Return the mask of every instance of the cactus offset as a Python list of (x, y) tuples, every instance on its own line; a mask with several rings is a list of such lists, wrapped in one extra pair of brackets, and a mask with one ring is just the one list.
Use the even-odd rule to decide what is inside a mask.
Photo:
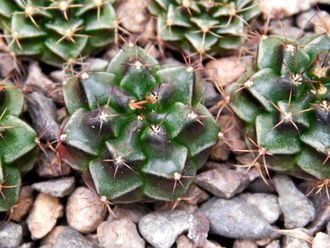
[(157, 32), (160, 39), (173, 44), (176, 47), (180, 47), (184, 50), (193, 50), (202, 56), (206, 56), (213, 55), (221, 51), (236, 49), (240, 48), (245, 29), (249, 21), (259, 14), (259, 10), (254, 0), (246, 0), (242, 1), (238, 0), (152, 0), (149, 9), (151, 13), (157, 17)]
[(0, 212), (9, 210), (17, 200), (21, 182), (20, 172), (25, 172), (31, 168), (36, 157), (37, 153), (36, 145), (35, 141), (36, 135), (33, 129), (17, 117), (22, 113), (24, 96), (18, 91), (14, 85), (2, 82), (0, 84)]
[(268, 166), (281, 171), (288, 171), (297, 176), (304, 172), (318, 179), (323, 180), (330, 177), (330, 64), (329, 52), (330, 48), (330, 36), (326, 34), (305, 37), (297, 41), (278, 36), (264, 36), (259, 45), (257, 58), (254, 70), (245, 80), (231, 87), (231, 107), (246, 125), (246, 131), (249, 137), (254, 140), (257, 153), (264, 167)]
[(76, 60), (80, 56), (84, 56), (89, 54), (93, 51), (103, 47), (113, 41), (114, 33), (118, 31), (118, 23), (116, 20), (115, 13), (110, 1), (106, 0), (35, 0), (2, 0), (0, 4), (0, 12), (1, 24), (4, 34), (8, 44), (16, 55), (31, 56), (49, 64), (57, 66), (65, 62), (71, 62)]
[(182, 195), (188, 187), (197, 171), (206, 160), (209, 149), (217, 140), (218, 128), (213, 118), (206, 108), (200, 102), (201, 96), (198, 92), (197, 82), (192, 67), (159, 66), (157, 61), (142, 49), (131, 44), (121, 50), (114, 58), (106, 68), (100, 68), (96, 71), (85, 71), (77, 74), (65, 82), (64, 93), (67, 109), (72, 114), (64, 128), (63, 141), (58, 149), (60, 154), (71, 166), (91, 175), (97, 191), (100, 196), (106, 197), (112, 202), (132, 202), (142, 200), (154, 199), (170, 201)]

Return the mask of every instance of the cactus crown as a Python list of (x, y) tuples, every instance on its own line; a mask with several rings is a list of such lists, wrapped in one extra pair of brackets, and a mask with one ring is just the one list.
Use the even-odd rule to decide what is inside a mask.
[(152, 0), (149, 9), (151, 13), (157, 17), (157, 32), (159, 37), (163, 40), (172, 43), (176, 46), (186, 50), (191, 49), (196, 51), (200, 55), (212, 55), (222, 50), (233, 49), (238, 49), (241, 45), (241, 39), (244, 33), (245, 27), (250, 20), (259, 14), (259, 10), (254, 0), (163, 0)]
[(37, 153), (36, 145), (35, 141), (36, 135), (33, 129), (17, 117), (22, 113), (24, 98), (20, 91), (18, 91), (14, 85), (0, 81), (0, 211), (7, 211), (16, 201), (18, 197), (19, 189), (21, 182), (20, 172), (24, 172), (30, 169), (36, 157)]
[(114, 34), (113, 30), (117, 28), (118, 24), (116, 20), (115, 13), (110, 1), (106, 0), (37, 0), (2, 0), (0, 4), (0, 15), (1, 21), (0, 28), (2, 28), (6, 39), (10, 47), (17, 55), (32, 56), (48, 64), (57, 65), (77, 59), (78, 56), (82, 56), (90, 54), (94, 50), (102, 47), (113, 41)]
[(111, 202), (131, 202), (150, 199), (167, 200), (175, 199), (184, 193), (196, 172), (206, 159), (208, 149), (217, 141), (218, 128), (212, 116), (200, 102), (201, 95), (197, 93), (197, 86), (193, 69), (189, 67), (160, 66), (156, 60), (142, 49), (131, 44), (122, 49), (113, 59), (106, 68), (82, 72), (69, 79), (64, 86), (64, 93), (67, 109), (72, 115), (64, 128), (62, 136), (64, 141), (59, 148), (60, 155), (74, 168), (78, 168), (91, 175), (99, 195), (107, 197)]
[(329, 61), (330, 37), (326, 34), (305, 37), (297, 41), (278, 36), (264, 37), (259, 45), (257, 59), (254, 71), (243, 82), (232, 87), (231, 107), (246, 124), (246, 129), (249, 136), (255, 138), (260, 158), (265, 156), (267, 165), (279, 170), (289, 171), (297, 175), (303, 171), (319, 179), (330, 178), (330, 69)]

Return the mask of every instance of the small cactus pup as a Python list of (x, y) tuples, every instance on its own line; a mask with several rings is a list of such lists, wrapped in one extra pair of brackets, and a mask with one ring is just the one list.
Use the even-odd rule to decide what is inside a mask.
[(245, 124), (246, 132), (252, 147), (250, 152), (257, 154), (257, 158), (249, 166), (260, 166), (267, 171), (267, 166), (282, 171), (286, 171), (298, 176), (305, 176), (320, 180), (325, 180), (330, 177), (330, 59), (329, 55), (330, 45), (330, 36), (327, 34), (306, 36), (298, 40), (292, 40), (279, 36), (264, 36), (259, 45), (257, 57), (253, 71), (238, 83), (233, 85), (229, 90), (231, 94), (231, 108)]
[(31, 56), (51, 65), (58, 66), (65, 62), (70, 62), (74, 61), (80, 56), (88, 55), (93, 51), (103, 47), (113, 41), (115, 33), (118, 32), (118, 23), (116, 19), (114, 8), (109, 0), (7, 0), (1, 0), (0, 7), (0, 27), (9, 46), (16, 55), (27, 56)]
[(199, 89), (193, 68), (189, 67), (160, 66), (156, 60), (139, 47), (129, 44), (120, 50), (107, 67), (92, 71), (84, 71), (74, 75), (65, 82), (64, 89), (64, 95), (67, 108), (71, 115), (63, 130), (62, 141), (58, 149), (62, 158), (74, 168), (80, 169), (84, 173), (90, 173), (97, 192), (101, 197), (105, 197), (112, 203), (126, 203), (144, 200), (159, 200), (170, 201), (184, 194), (196, 173), (206, 160), (211, 146), (217, 142), (219, 130), (213, 117), (201, 103), (202, 94)]
[(157, 18), (157, 34), (160, 39), (174, 46), (186, 51), (194, 51), (202, 57), (209, 57), (223, 51), (237, 49), (241, 48), (242, 39), (247, 26), (249, 22), (260, 13), (255, 0), (161, 0), (152, 0), (148, 10)]
[(9, 83), (1, 81), (0, 84), (0, 212), (9, 210), (14, 205), (17, 200), (21, 182), (21, 173), (31, 169), (38, 152), (35, 144), (36, 133), (30, 126), (17, 117), (22, 113), (24, 98), (21, 92), (13, 85)]

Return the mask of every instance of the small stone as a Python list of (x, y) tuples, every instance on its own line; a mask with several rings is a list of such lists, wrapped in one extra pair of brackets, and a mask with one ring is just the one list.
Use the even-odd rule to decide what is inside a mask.
[(268, 244), (265, 248), (281, 248), (280, 243), (280, 241), (278, 240), (273, 240), (272, 242)]
[(27, 89), (29, 91), (37, 91), (54, 100), (55, 102), (63, 104), (64, 100), (60, 84), (56, 84), (43, 74), (40, 67), (38, 63), (31, 63), (29, 66), (28, 72), (28, 76), (24, 83), (24, 85)]
[(312, 202), (301, 192), (297, 189), (293, 182), (291, 178), (285, 175), (276, 175), (273, 179), (274, 186), (279, 195), (278, 201), (283, 213), (284, 217), (284, 223), (285, 227), (290, 229), (295, 228), (303, 227), (313, 220), (315, 216), (315, 209)]
[(62, 178), (45, 181), (32, 184), (32, 188), (40, 192), (45, 193), (51, 195), (55, 197), (60, 197), (60, 198), (68, 195), (72, 193), (74, 189), (75, 183), (75, 178), (73, 177), (62, 177)]
[(239, 197), (243, 199), (260, 210), (260, 211), (268, 222), (271, 224), (275, 223), (278, 219), (281, 213), (281, 210), (276, 195), (267, 194), (261, 193), (249, 194), (251, 193), (244, 193), (246, 194), (241, 194)]
[(39, 135), (41, 136), (40, 139), (49, 140), (55, 140), (59, 138), (60, 132), (60, 128), (57, 123), (56, 116), (56, 107), (53, 101), (41, 93), (37, 92), (33, 92), (28, 94), (27, 101), (28, 110), (32, 120), (32, 125)]
[(312, 30), (313, 26), (313, 19), (314, 19), (316, 15), (316, 11), (313, 9), (311, 9), (309, 10), (299, 14), (296, 19), (296, 22), (298, 27), (308, 31)]
[(41, 245), (54, 245), (59, 235), (60, 234), (65, 230), (66, 226), (61, 225), (57, 225), (59, 226), (54, 227), (51, 232), (46, 235), (41, 241)]
[(308, 9), (312, 6), (310, 0), (289, 0), (291, 1), (283, 0), (257, 0), (258, 4), (261, 11), (264, 16), (276, 19), (279, 19), (284, 17), (291, 16), (300, 12)]
[(122, 26), (127, 30), (130, 32), (137, 33), (144, 32), (145, 24), (149, 17), (147, 8), (149, 3), (147, 0), (138, 0), (140, 1), (132, 0), (120, 0), (118, 5), (119, 5), (116, 10), (116, 14), (117, 14), (119, 20), (122, 20)]
[(92, 232), (96, 230), (98, 225), (103, 221), (107, 213), (106, 207), (97, 194), (91, 190), (85, 187), (78, 187), (72, 194), (69, 198), (67, 204), (66, 211), (66, 215), (69, 225), (77, 230), (82, 233), (88, 233)]
[(310, 244), (307, 242), (301, 239), (299, 239), (292, 237), (288, 236), (284, 236), (283, 239), (283, 248), (311, 248)]
[(237, 239), (260, 239), (269, 237), (275, 233), (273, 228), (263, 216), (259, 209), (243, 200), (244, 199), (236, 197), (229, 200), (215, 198), (211, 198), (210, 200), (203, 204), (200, 210), (209, 219), (211, 226), (211, 233), (226, 237)]
[[(137, 224), (141, 218), (149, 212), (149, 209), (142, 205), (138, 204), (127, 204), (123, 205), (117, 205), (113, 208), (113, 212), (117, 218), (121, 219), (122, 218), (127, 218), (131, 220), (133, 222)], [(112, 214), (111, 216), (110, 214), (109, 218), (113, 218)]]
[(15, 248), (19, 246), (22, 243), (23, 239), (23, 229), (21, 225), (11, 222), (6, 223), (8, 224), (3, 225), (3, 223), (0, 223), (0, 248)]
[(140, 220), (139, 225), (139, 231), (146, 241), (156, 248), (170, 248), (174, 243), (177, 237), (185, 231), (189, 230), (190, 226), (190, 219), (192, 215), (184, 211), (178, 210), (172, 211), (157, 211), (150, 213), (146, 215)]
[(27, 243), (25, 243), (19, 246), (18, 248), (34, 248), (35, 247), (33, 243), (31, 242)]
[(286, 36), (289, 38), (296, 39), (298, 36), (303, 34), (302, 30), (301, 29), (294, 26), (292, 20), (292, 18), (288, 18), (286, 19), (276, 19), (271, 21), (269, 27), (269, 31), (271, 34), (278, 35)]
[(327, 222), (326, 230), (327, 234), (329, 234), (330, 236), (330, 221)]
[(264, 180), (261, 178), (257, 178), (257, 179), (250, 183), (247, 189), (249, 192), (254, 193), (264, 193), (269, 194), (276, 193), (276, 192), (273, 188), (266, 184)]
[(58, 236), (52, 248), (97, 248), (97, 246), (93, 245), (93, 243), (88, 240), (82, 235), (77, 231), (71, 228), (67, 227), (65, 227), (65, 229)]
[(145, 248), (145, 242), (140, 236), (138, 232), (135, 224), (130, 220), (125, 218), (109, 222), (107, 221), (103, 222), (98, 226), (97, 231), (97, 235), (101, 246), (105, 248)]
[(60, 159), (54, 152), (49, 149), (45, 149), (45, 154), (43, 151), (38, 162), (38, 165), (36, 170), (39, 176), (42, 177), (52, 177), (65, 176), (70, 174), (71, 170), (70, 166), (64, 162), (60, 160)]
[(2, 78), (6, 78), (12, 75), (15, 71), (20, 71), (16, 62), (16, 58), (9, 53), (5, 52), (7, 53), (0, 53), (0, 75)]
[(198, 247), (207, 248), (225, 248), (218, 244), (218, 243), (207, 240), (203, 246), (196, 246), (196, 244), (190, 240), (184, 235), (181, 235), (177, 238), (176, 243), (176, 248), (194, 248)]
[(312, 247), (313, 248), (330, 248), (330, 236), (322, 232), (318, 232), (313, 240)]
[(213, 84), (204, 80), (202, 82), (203, 91), (204, 95), (203, 94), (204, 100), (204, 105), (208, 107), (210, 107), (214, 105), (220, 100), (220, 96), (219, 95), (216, 91)]
[(236, 170), (230, 169), (226, 166), (222, 166), (219, 164), (217, 168), (203, 172), (197, 175), (194, 179), (194, 183), (211, 193), (219, 197), (230, 198), (236, 194), (241, 192), (247, 187), (250, 182), (248, 176), (244, 172), (240, 172)]
[(256, 240), (256, 244), (259, 246), (265, 246), (269, 244), (272, 240), (272, 238), (266, 238), (262, 239)]
[(219, 59), (212, 60), (206, 64), (205, 73), (207, 78), (211, 79), (217, 82), (220, 86), (225, 86), (233, 82), (241, 76), (246, 70), (248, 61), (244, 61), (244, 60), (234, 56), (230, 56), (232, 57), (226, 57)]
[(31, 208), (32, 206), (34, 197), (33, 190), (30, 186), (22, 186), (20, 190), (20, 192), (18, 200), (12, 209), (13, 209), (12, 213), (11, 214), (11, 219), (17, 222), (19, 222), (24, 218)]
[(191, 217), (189, 221), (190, 221), (190, 228), (188, 234), (188, 238), (193, 241), (196, 247), (204, 247), (207, 239), (210, 225), (209, 220), (200, 212), (196, 212)]
[(56, 224), (58, 218), (63, 216), (63, 207), (60, 202), (58, 198), (43, 193), (39, 193), (33, 205), (33, 207), (27, 219), (28, 227), (31, 233), (32, 239), (40, 239), (47, 235), (53, 228)]
[(258, 245), (254, 242), (256, 241), (248, 240), (235, 240), (233, 246), (233, 248), (258, 248)]
[(191, 184), (188, 189), (186, 193), (181, 197), (186, 202), (191, 205), (196, 205), (206, 201), (208, 198), (209, 200), (209, 195), (203, 190), (196, 185), (195, 184)]

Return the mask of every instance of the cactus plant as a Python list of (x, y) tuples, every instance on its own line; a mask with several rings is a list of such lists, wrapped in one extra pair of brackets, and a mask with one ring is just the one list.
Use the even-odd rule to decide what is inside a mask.
[(1, 0), (0, 5), (0, 18), (4, 36), (12, 50), (17, 55), (31, 56), (52, 65), (58, 66), (65, 62), (71, 62), (77, 59), (78, 56), (84, 56), (89, 54), (93, 51), (102, 47), (113, 41), (114, 34), (118, 29), (118, 24), (115, 16), (115, 12), (110, 1), (106, 0), (49, 0), (45, 1), (39, 0)]
[(113, 59), (106, 68), (99, 68), (94, 71), (83, 71), (73, 76), (66, 81), (64, 87), (64, 95), (67, 108), (71, 116), (65, 126), (59, 140), (58, 151), (60, 155), (69, 165), (80, 170), (85, 173), (90, 173), (99, 195), (106, 198), (113, 203), (119, 203), (153, 199), (169, 201), (175, 199), (184, 193), (196, 172), (206, 160), (209, 149), (218, 139), (218, 128), (212, 116), (200, 102), (202, 95), (198, 89), (198, 84), (192, 67), (159, 66), (157, 61), (142, 49), (131, 44), (122, 49)]
[(23, 107), (23, 102), (24, 98), (21, 92), (12, 84), (5, 82), (1, 82), (0, 85), (0, 211), (6, 211), (11, 208), (16, 201), (18, 197), (21, 181), (20, 173), (26, 171), (31, 168), (37, 153), (37, 150), (35, 141), (36, 135), (33, 129), (20, 119), (17, 117), (21, 114)]
[(184, 50), (194, 50), (200, 55), (205, 56), (214, 55), (220, 51), (236, 49), (240, 48), (242, 39), (244, 35), (244, 31), (249, 21), (259, 14), (259, 10), (257, 5), (254, 0), (161, 0), (152, 0), (149, 9), (152, 14), (156, 16), (157, 20), (157, 32), (160, 39), (173, 44), (177, 47), (181, 47)]
[(233, 110), (245, 124), (247, 134), (256, 148), (251, 150), (257, 152), (257, 157), (261, 160), (259, 164), (263, 164), (264, 168), (270, 167), (282, 171), (287, 171), (297, 176), (311, 176), (321, 181), (330, 177), (330, 64), (329, 52), (330, 48), (330, 36), (327, 34), (306, 36), (298, 40), (291, 40), (281, 36), (263, 36), (259, 45), (256, 63), (251, 73), (230, 88), (230, 105)]

